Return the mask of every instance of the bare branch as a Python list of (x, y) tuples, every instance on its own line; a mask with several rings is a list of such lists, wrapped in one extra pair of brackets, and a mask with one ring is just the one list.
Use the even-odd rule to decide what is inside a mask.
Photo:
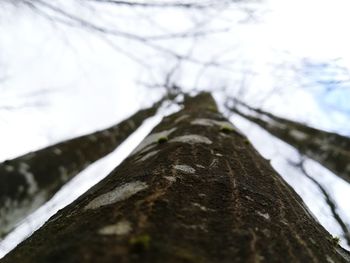
[(167, 2), (156, 2), (154, 1), (144, 2), (124, 1), (112, 0), (87, 0), (91, 2), (102, 3), (111, 4), (115, 5), (132, 7), (153, 8), (190, 8), (201, 9), (210, 7), (216, 2), (212, 1), (200, 1), (194, 2), (196, 1), (190, 2), (192, 1), (186, 2), (171, 2), (165, 3)]
[(324, 186), (320, 183), (308, 173), (305, 167), (305, 159), (301, 158), (299, 162), (294, 162), (288, 159), (288, 163), (296, 168), (298, 168), (301, 172), (304, 175), (316, 185), (322, 194), (326, 203), (328, 206), (333, 216), (333, 217), (341, 228), (343, 233), (343, 236), (349, 246), (350, 244), (350, 230), (348, 226), (343, 220), (337, 211), (338, 209), (336, 201), (334, 200), (333, 199)]

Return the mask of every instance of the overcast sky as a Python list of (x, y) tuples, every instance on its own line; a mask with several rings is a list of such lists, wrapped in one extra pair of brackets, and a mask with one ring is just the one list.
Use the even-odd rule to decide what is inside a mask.
[[(204, 68), (197, 63), (183, 61), (172, 79), (186, 89), (216, 89), (225, 87), (228, 94), (235, 94), (241, 85), (245, 87), (244, 99), (253, 105), (260, 106), (269, 111), (324, 129), (350, 135), (349, 101), (350, 39), (346, 29), (350, 22), (348, 0), (303, 0), (270, 0), (246, 5), (241, 4), (227, 9), (219, 9), (202, 16), (199, 12), (186, 12), (179, 10), (131, 10), (126, 8), (112, 9), (103, 6), (96, 13), (87, 9), (80, 10), (69, 1), (52, 1), (52, 3), (65, 3), (71, 12), (90, 20), (113, 25), (123, 32), (133, 32), (140, 35), (155, 35), (186, 31), (211, 17), (202, 28), (221, 31), (206, 38), (165, 40), (156, 43), (160, 48), (156, 49), (129, 39), (109, 37), (107, 43), (103, 36), (78, 28), (73, 28), (50, 22), (36, 13), (24, 8), (1, 5), (0, 22), (0, 159), (5, 160), (59, 141), (112, 125), (155, 100), (160, 94), (158, 89), (145, 88), (142, 83), (155, 84), (160, 83), (177, 62), (172, 56), (158, 51), (163, 48), (193, 55), (195, 59), (202, 61), (214, 61), (226, 64), (224, 68), (208, 67)], [(233, 121), (243, 130), (266, 157), (271, 158), (274, 165), (289, 183), (293, 185), (327, 229), (339, 235), (339, 229), (329, 217), (329, 212), (323, 203), (315, 201), (319, 195), (316, 188), (306, 179), (299, 176), (285, 164), (285, 157), (296, 158), (294, 150), (236, 116)], [(38, 213), (0, 245), (0, 256), (46, 220), (48, 216), (68, 202), (77, 197), (80, 193), (68, 194), (74, 186), (74, 180), (56, 199)], [(160, 118), (148, 124), (137, 136), (122, 148), (83, 172), (77, 184), (87, 183), (81, 188), (82, 192), (95, 182), (91, 180), (97, 174), (104, 176), (130, 152)], [(350, 203), (346, 202), (350, 187), (313, 162), (308, 162), (308, 168), (318, 174), (339, 203), (343, 215), (350, 223)], [(216, 92), (217, 99), (221, 101), (222, 93)], [(255, 16), (247, 16), (247, 11)], [(336, 89), (328, 91), (331, 86)]]

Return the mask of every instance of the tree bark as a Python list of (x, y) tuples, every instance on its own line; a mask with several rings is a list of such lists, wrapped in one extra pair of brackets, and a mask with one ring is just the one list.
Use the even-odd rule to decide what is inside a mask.
[(25, 263), (62, 262), (171, 262), (273, 262), (349, 262), (349, 254), (339, 246), (327, 231), (312, 217), (299, 197), (287, 184), (255, 150), (244, 136), (218, 112), (214, 101), (208, 93), (202, 93), (196, 97), (187, 99), (183, 110), (165, 118), (143, 141), (124, 162), (102, 181), (70, 205), (57, 213), (40, 229), (3, 259), (2, 263), (17, 262)]
[(297, 122), (278, 117), (264, 111), (250, 107), (242, 103), (239, 103), (255, 113), (254, 114), (246, 113), (236, 107), (231, 107), (230, 110), (255, 123), (273, 135), (294, 147), (302, 154), (316, 161), (347, 182), (350, 183), (350, 138), (338, 134), (317, 129), (308, 126)]
[(161, 100), (149, 108), (141, 110), (118, 124), (106, 129), (62, 142), (34, 152), (29, 153), (14, 159), (5, 161), (0, 164), (0, 238), (4, 236), (14, 228), (18, 222), (28, 215), (47, 201), (68, 181), (89, 165), (99, 159), (111, 152), (141, 125), (145, 119), (155, 114), (159, 106), (163, 101)]

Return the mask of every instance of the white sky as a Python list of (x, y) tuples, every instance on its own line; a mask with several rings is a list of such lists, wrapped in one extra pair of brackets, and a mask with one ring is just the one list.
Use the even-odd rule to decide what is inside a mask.
[[(118, 38), (110, 38), (118, 47), (130, 51), (131, 55), (141, 58), (147, 65), (143, 66), (110, 48), (100, 37), (81, 30), (50, 24), (44, 19), (26, 10), (4, 6), (0, 18), (0, 78), (6, 77), (0, 85), (0, 160), (14, 157), (64, 139), (99, 129), (118, 122), (159, 96), (158, 90), (145, 89), (139, 82), (153, 83), (161, 80), (165, 73), (174, 66), (175, 61), (170, 56), (165, 56), (132, 41)], [(214, 35), (206, 39), (198, 39), (191, 53), (198, 59), (207, 60), (214, 56), (222, 62), (232, 62), (227, 69), (205, 68), (192, 63), (183, 63), (181, 68), (173, 77), (187, 89), (195, 87), (205, 89), (227, 87), (230, 94), (236, 92), (239, 85), (245, 84), (244, 98), (252, 104), (262, 106), (269, 111), (314, 125), (324, 129), (350, 134), (349, 115), (342, 112), (325, 110), (325, 95), (303, 87), (301, 83), (315, 81), (308, 76), (297, 74), (304, 71), (305, 59), (321, 63), (337, 59), (341, 66), (350, 69), (350, 38), (346, 30), (350, 22), (348, 12), (350, 5), (347, 0), (314, 0), (304, 1), (270, 0), (261, 4), (258, 10), (258, 21), (243, 23), (245, 16), (234, 8), (211, 13), (213, 19), (206, 26), (212, 29), (229, 28), (228, 32)], [(295, 156), (294, 151), (282, 143), (273, 141), (265, 133), (236, 117), (235, 122), (245, 131), (266, 157), (273, 159), (273, 163), (284, 176), (288, 182), (294, 186), (328, 230), (339, 235), (339, 228), (328, 218), (329, 212), (319, 200), (317, 191), (308, 181), (299, 177), (285, 165), (283, 156)], [(117, 28), (124, 31), (156, 35), (161, 33), (185, 30), (204, 18), (194, 12), (191, 17), (179, 11), (155, 11), (151, 16), (141, 10), (131, 12), (121, 8), (116, 11), (118, 15)], [(345, 217), (350, 221), (350, 204), (345, 202), (350, 187), (315, 164), (310, 163), (309, 168), (322, 174), (322, 180), (338, 202)], [(80, 180), (105, 173), (122, 159), (123, 153), (117, 152), (84, 171)], [(32, 231), (28, 221), (17, 232), (0, 244), (0, 256)], [(38, 226), (46, 220), (47, 216), (65, 203), (58, 197), (54, 204), (48, 205), (56, 209), (46, 208), (29, 221)], [(170, 40), (158, 43), (171, 50), (188, 51), (191, 47), (191, 41)], [(91, 19), (97, 17), (103, 22), (114, 23), (115, 13), (105, 8), (92, 16), (88, 11), (79, 14)], [(332, 96), (335, 103), (349, 96), (349, 90)], [(23, 105), (28, 107), (7, 109)], [(275, 87), (278, 92), (270, 93)]]

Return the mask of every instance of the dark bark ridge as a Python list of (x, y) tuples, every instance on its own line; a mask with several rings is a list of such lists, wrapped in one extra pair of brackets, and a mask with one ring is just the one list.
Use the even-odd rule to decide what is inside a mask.
[(295, 191), (272, 169), (267, 160), (263, 159), (243, 136), (220, 114), (216, 110), (215, 104), (203, 105), (199, 96), (198, 107), (192, 107), (196, 100), (191, 101), (192, 106), (165, 118), (125, 161), (106, 178), (70, 205), (57, 213), (40, 229), (3, 259), (1, 263), (20, 262), (24, 263), (87, 262), (209, 262), (349, 262), (349, 254), (338, 245), (327, 231), (312, 217)]
[(278, 117), (260, 110), (249, 107), (255, 114), (253, 115), (242, 111), (237, 108), (231, 108), (231, 110), (243, 117), (255, 123), (270, 133), (275, 136), (296, 148), (300, 153), (316, 161), (347, 182), (350, 183), (350, 138), (338, 134), (317, 129), (308, 126), (297, 122)]
[(29, 153), (14, 159), (6, 161), (0, 164), (0, 238), (10, 232), (20, 220), (38, 208), (48, 200), (68, 181), (92, 163), (113, 151), (122, 142), (140, 126), (145, 119), (155, 114), (161, 101), (149, 108), (141, 110), (118, 124), (106, 129), (62, 142), (34, 152)]

